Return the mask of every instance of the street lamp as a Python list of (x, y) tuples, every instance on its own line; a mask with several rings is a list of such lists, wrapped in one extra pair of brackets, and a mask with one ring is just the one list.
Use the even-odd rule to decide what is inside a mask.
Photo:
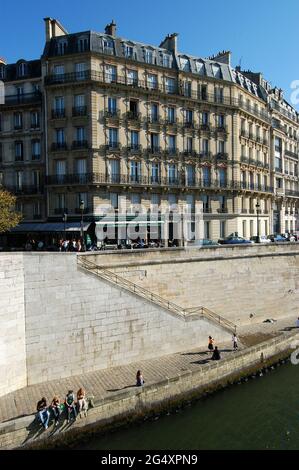
[(65, 211), (63, 215), (64, 229), (64, 240), (66, 240), (66, 226), (67, 218), (67, 214)]
[(259, 244), (259, 234), (260, 236), (259, 229), (259, 213), (260, 205), (258, 200), (256, 204), (257, 220), (257, 241)]
[(82, 251), (85, 251), (84, 233), (83, 222), (83, 216), (85, 205), (83, 200), (81, 200), (80, 203), (81, 219), (81, 231), (82, 247)]

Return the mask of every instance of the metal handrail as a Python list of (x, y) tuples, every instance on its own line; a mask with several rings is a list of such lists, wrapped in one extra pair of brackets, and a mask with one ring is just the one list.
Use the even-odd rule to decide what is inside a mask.
[(143, 287), (136, 284), (116, 274), (111, 271), (106, 269), (87, 259), (83, 256), (78, 256), (78, 262), (81, 266), (89, 271), (95, 272), (98, 276), (146, 299), (166, 309), (175, 313), (184, 319), (195, 315), (204, 316), (228, 330), (232, 333), (236, 333), (237, 326), (228, 320), (215, 313), (209, 309), (203, 306), (190, 308), (185, 309), (172, 302), (167, 300)]

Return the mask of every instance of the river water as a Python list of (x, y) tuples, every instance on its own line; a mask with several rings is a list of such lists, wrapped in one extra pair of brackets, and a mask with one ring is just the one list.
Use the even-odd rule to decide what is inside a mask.
[(294, 366), (289, 362), (262, 376), (238, 385), (237, 384), (181, 409), (145, 422), (137, 424), (103, 435), (96, 436), (89, 441), (77, 446), (77, 449), (118, 450), (174, 450), (195, 449), (199, 450), (230, 449), (235, 450), (242, 449), (246, 450), (259, 449), (299, 449), (299, 366)]

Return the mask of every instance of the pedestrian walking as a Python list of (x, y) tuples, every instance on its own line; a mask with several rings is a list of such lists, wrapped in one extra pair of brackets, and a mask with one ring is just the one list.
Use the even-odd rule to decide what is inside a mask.
[(234, 333), (232, 337), (233, 349), (235, 352), (238, 348), (238, 339), (235, 333)]

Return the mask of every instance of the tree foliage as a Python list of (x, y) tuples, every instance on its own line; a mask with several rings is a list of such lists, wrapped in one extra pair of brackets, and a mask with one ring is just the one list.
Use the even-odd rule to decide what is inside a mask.
[(7, 191), (0, 188), (0, 233), (5, 232), (16, 226), (22, 219), (22, 214), (18, 213), (15, 209), (16, 197)]

